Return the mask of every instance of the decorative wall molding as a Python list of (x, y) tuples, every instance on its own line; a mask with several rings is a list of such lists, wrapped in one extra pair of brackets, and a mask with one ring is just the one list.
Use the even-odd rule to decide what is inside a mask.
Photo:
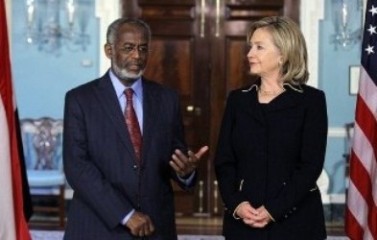
[(106, 34), (108, 25), (116, 19), (121, 16), (121, 6), (119, 0), (95, 0), (95, 15), (99, 20), (99, 49), (100, 47), (99, 54), (99, 76), (103, 75), (107, 71), (110, 66), (110, 61), (106, 56), (104, 52), (103, 47), (106, 42)]
[(345, 138), (347, 136), (346, 131), (347, 130), (343, 127), (329, 127), (328, 132), (328, 137), (337, 138)]
[(307, 43), (308, 59), (308, 66), (310, 74), (308, 84), (315, 87), (318, 87), (318, 74), (319, 70), (318, 66), (319, 62), (319, 21), (324, 19), (324, 0), (315, 0), (317, 1), (309, 0), (301, 0), (300, 5), (300, 26)]
[[(50, 230), (51, 231), (45, 230), (30, 230), (30, 233), (32, 237), (32, 239), (45, 240), (62, 240), (64, 235), (64, 231)], [(224, 236), (212, 235), (178, 235), (178, 240), (224, 240)], [(328, 235), (327, 240), (348, 240), (348, 238), (347, 237), (339, 236), (329, 236)]]
[(334, 194), (322, 195), (322, 200), (323, 204), (345, 204), (346, 197), (344, 193), (342, 194)]
[[(342, 194), (326, 194), (322, 193), (322, 200), (323, 204), (345, 204), (345, 198), (346, 198), (344, 193)], [(65, 191), (65, 199), (67, 200), (71, 200), (73, 196), (73, 191), (71, 188), (67, 188)]]

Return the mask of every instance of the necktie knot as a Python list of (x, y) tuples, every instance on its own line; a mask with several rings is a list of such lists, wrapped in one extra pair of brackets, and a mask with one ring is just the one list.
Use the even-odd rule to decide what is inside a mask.
[(127, 102), (131, 101), (132, 102), (133, 93), (134, 93), (133, 89), (131, 88), (127, 88), (125, 91), (126, 98)]

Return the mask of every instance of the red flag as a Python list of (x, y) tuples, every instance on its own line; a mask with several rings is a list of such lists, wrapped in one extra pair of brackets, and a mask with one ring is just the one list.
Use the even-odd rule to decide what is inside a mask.
[(368, 0), (365, 16), (365, 26), (362, 46), (361, 69), (359, 88), (359, 92), (357, 97), (354, 134), (350, 156), (350, 179), (347, 197), (347, 203), (345, 223), (347, 236), (352, 240), (377, 240), (377, 162), (376, 158), (377, 154), (377, 57), (377, 0)]
[[(17, 133), (18, 122), (15, 116), (16, 110), (14, 100), (13, 90), (11, 78), (11, 68), (9, 54), (9, 49), (6, 18), (5, 4), (3, 0), (0, 0), (0, 93), (1, 97), (0, 106), (0, 135), (2, 150), (0, 153), (0, 168), (11, 170), (2, 176), (2, 180), (11, 185), (0, 190), (0, 198), (4, 198), (0, 203), (5, 205), (0, 206), (1, 211), (7, 211), (8, 217), (1, 212), (0, 225), (0, 239), (5, 240), (31, 240), (27, 223), (24, 214), (23, 191), (22, 186), (21, 165), (19, 147), (19, 141)], [(4, 146), (9, 148), (4, 150)], [(11, 198), (11, 202), (6, 200)]]

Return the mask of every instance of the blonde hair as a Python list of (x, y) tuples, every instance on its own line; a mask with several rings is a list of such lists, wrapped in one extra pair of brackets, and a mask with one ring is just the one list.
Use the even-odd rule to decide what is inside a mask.
[(252, 36), (257, 29), (264, 28), (268, 30), (271, 34), (275, 45), (280, 51), (282, 55), (282, 62), (281, 66), (283, 75), (282, 80), (285, 82), (296, 85), (304, 84), (308, 81), (309, 73), (307, 67), (307, 50), (305, 40), (297, 24), (292, 20), (286, 17), (280, 16), (273, 16), (271, 17), (266, 17), (258, 21), (252, 23), (247, 34), (247, 42), (249, 43)]

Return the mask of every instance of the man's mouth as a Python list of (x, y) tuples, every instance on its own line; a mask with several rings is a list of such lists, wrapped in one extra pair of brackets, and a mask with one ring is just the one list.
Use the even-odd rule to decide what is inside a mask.
[(130, 65), (126, 68), (129, 70), (134, 71), (138, 71), (142, 68), (141, 67), (140, 65)]

